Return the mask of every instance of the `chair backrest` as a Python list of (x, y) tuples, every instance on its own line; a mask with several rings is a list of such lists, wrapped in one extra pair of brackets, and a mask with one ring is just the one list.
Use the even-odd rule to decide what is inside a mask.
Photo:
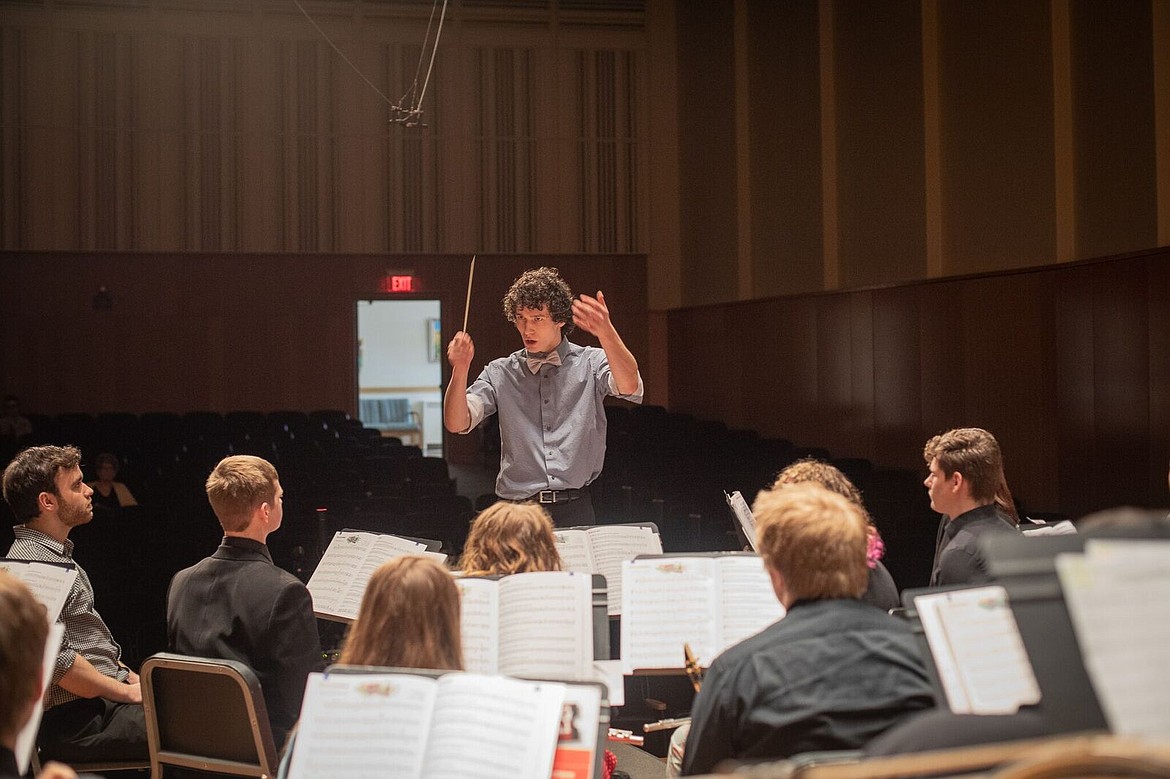
[(238, 661), (193, 657), (160, 652), (147, 659), (141, 669), (142, 690), (153, 778), (161, 777), (164, 764), (244, 776), (271, 777), (276, 775), (277, 755), (260, 684), (253, 670)]

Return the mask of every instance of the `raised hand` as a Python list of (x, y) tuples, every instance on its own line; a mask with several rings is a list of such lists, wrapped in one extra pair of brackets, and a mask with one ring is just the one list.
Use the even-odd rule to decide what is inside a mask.
[(611, 333), (614, 329), (603, 293), (599, 289), (596, 298), (583, 294), (572, 303), (573, 322), (584, 330), (600, 338)]
[(465, 331), (458, 331), (449, 344), (447, 350), (448, 362), (453, 368), (467, 370), (474, 356), (474, 344), (470, 336)]

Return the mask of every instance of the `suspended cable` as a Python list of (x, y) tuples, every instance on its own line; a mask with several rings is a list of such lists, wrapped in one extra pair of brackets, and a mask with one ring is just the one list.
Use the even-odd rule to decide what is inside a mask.
[[(412, 85), (396, 104), (389, 98), (355, 65), (317, 23), (307, 11), (299, 0), (292, 1), (318, 33), (356, 74), (372, 89), (376, 92), (391, 109), (391, 121), (408, 127), (427, 126), (420, 121), (423, 113), (422, 105), (432, 73), (447, 6), (447, 0), (442, 0), (442, 4), (433, 44), (429, 43), (436, 10), (439, 6), (439, 0), (434, 0), (428, 22), (427, 28)], [(429, 45), (429, 62), (421, 90), (419, 89), (418, 78), (428, 54)]]

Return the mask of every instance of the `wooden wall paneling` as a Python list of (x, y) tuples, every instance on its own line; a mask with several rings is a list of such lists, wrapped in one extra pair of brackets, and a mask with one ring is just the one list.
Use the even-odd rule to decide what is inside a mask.
[(1096, 501), (1096, 476), (1085, 478), (1096, 461), (1095, 377), (1097, 356), (1094, 346), (1095, 311), (1093, 296), (1094, 273), (1092, 268), (1083, 266), (1068, 269), (1054, 279), (1056, 298), (1053, 316), (1056, 336), (1054, 370), (1057, 380), (1056, 400), (1057, 420), (1054, 451), (1058, 460), (1060, 511), (1075, 516), (1082, 516)]
[[(780, 409), (778, 429), (769, 430), (769, 434), (788, 438), (798, 445), (810, 446), (825, 437), (824, 420), (818, 416), (818, 354), (817, 299), (806, 297), (781, 298), (773, 310), (763, 317), (758, 304), (753, 304), (754, 316), (736, 332), (745, 336), (756, 330), (770, 331), (772, 338), (757, 345), (756, 338), (743, 338), (745, 360), (752, 359), (768, 367), (751, 382), (745, 382), (745, 411), (750, 415), (736, 424), (744, 426), (757, 415), (756, 410), (764, 402), (774, 404)], [(747, 392), (754, 392), (755, 400), (751, 401)]]
[(259, 251), (266, 245), (278, 244), (280, 240), (281, 187), (280, 168), (285, 137), (282, 131), (279, 94), (281, 85), (277, 77), (276, 59), (279, 49), (273, 41), (249, 39), (246, 44), (236, 46), (233, 59), (239, 93), (236, 109), (240, 131), (236, 144), (237, 194), (237, 251)]
[(643, 248), (648, 254), (649, 267), (655, 282), (650, 291), (649, 305), (658, 312), (681, 304), (681, 250), (682, 238), (679, 227), (682, 219), (680, 183), (683, 167), (679, 141), (682, 130), (678, 109), (681, 70), (678, 66), (676, 39), (679, 31), (674, 0), (646, 0), (647, 35), (647, 65), (643, 74), (647, 96), (644, 139), (645, 159), (642, 200), (646, 215)]
[[(55, 128), (42, 136), (34, 131), (30, 135), (29, 152), (38, 160), (30, 172), (33, 186), (29, 194), (34, 206), (34, 245), (60, 249), (70, 246), (93, 246), (82, 242), (86, 237), (82, 227), (81, 174), (84, 157), (82, 147), (83, 107), (82, 76), (90, 71), (81, 62), (81, 34), (69, 31), (56, 34), (51, 30), (45, 32), (42, 49), (30, 53), (31, 68), (48, 76), (49, 90), (30, 89), (30, 118), (33, 128), (38, 126)], [(58, 95), (58, 102), (51, 101), (50, 95)], [(48, 121), (39, 125), (38, 120), (42, 116)]]
[(872, 457), (876, 447), (875, 426), (875, 408), (876, 404), (875, 385), (874, 314), (873, 293), (869, 291), (849, 292), (850, 341), (851, 345), (850, 364), (851, 395), (850, 418), (852, 422), (852, 441), (848, 451), (858, 453), (854, 456)]
[(0, 29), (0, 99), (0, 112), (7, 120), (0, 123), (0, 211), (0, 248), (14, 248), (21, 245), (22, 225), (24, 221), (22, 158), (22, 141), (24, 118), (23, 86), (17, 76), (22, 71), (24, 30), (6, 27)]
[[(742, 387), (750, 381), (758, 367), (741, 363), (738, 343), (731, 340), (731, 330), (728, 320), (730, 313), (727, 308), (711, 306), (680, 312), (667, 312), (669, 334), (667, 370), (671, 383), (670, 396), (673, 410), (691, 414), (702, 419), (723, 419), (731, 426), (744, 416)], [(760, 328), (747, 336), (752, 342), (763, 346), (773, 335), (769, 329)], [(757, 418), (762, 422), (768, 416), (761, 412)]]
[(680, 273), (683, 303), (694, 305), (737, 299), (735, 191), (735, 111), (733, 95), (734, 72), (733, 41), (733, 3), (711, 4), (681, 4), (676, 8), (678, 25), (678, 87), (680, 183)]
[(1079, 257), (1093, 257), (1143, 249), (1157, 245), (1157, 167), (1155, 142), (1153, 44), (1151, 2), (1126, 3), (1115, 5), (1076, 0), (1070, 6), (1075, 169), (1076, 243)]
[(153, 251), (178, 251), (186, 247), (186, 186), (185, 151), (187, 147), (184, 129), (184, 107), (187, 94), (184, 63), (185, 51), (182, 37), (160, 34), (157, 45), (156, 75), (145, 87), (143, 117), (156, 123), (157, 165), (147, 169), (159, 196), (144, 214), (142, 248), (155, 247)]
[(160, 36), (133, 34), (130, 41), (131, 56), (136, 64), (131, 73), (128, 88), (130, 146), (129, 153), (130, 222), (124, 248), (131, 251), (159, 244), (159, 202), (163, 194), (159, 175), (160, 163), (160, 137), (161, 131), (158, 106), (160, 82), (164, 79), (159, 73), (161, 58)]
[(971, 416), (969, 377), (966, 370), (968, 340), (965, 325), (967, 317), (980, 318), (981, 312), (966, 305), (961, 285), (952, 283), (931, 283), (914, 287), (916, 294), (915, 307), (918, 319), (917, 345), (918, 349), (919, 414), (916, 420), (907, 416), (905, 421), (918, 427), (917, 441), (895, 461), (899, 464), (917, 469), (923, 468), (922, 449), (927, 438), (949, 429), (977, 425)]
[(434, 94), (435, 110), (448, 120), (440, 119), (437, 128), (438, 152), (436, 162), (440, 174), (436, 177), (440, 185), (435, 204), (442, 206), (437, 215), (440, 222), (436, 232), (442, 239), (435, 251), (478, 251), (487, 249), (479, 239), (479, 220), (473, 217), (480, 209), (475, 173), (478, 150), (477, 141), (477, 119), (474, 107), (474, 97), (477, 93), (478, 50), (465, 45), (449, 54), (447, 60), (442, 52), (437, 56), (449, 66), (437, 72), (438, 81)]
[(316, 50), (312, 44), (301, 41), (292, 41), (289, 46), (289, 56), (287, 80), (289, 123), (288, 136), (290, 153), (286, 157), (285, 173), (288, 178), (286, 193), (289, 239), (284, 248), (291, 251), (315, 251), (319, 249), (318, 219), (320, 212), (318, 201), (317, 124), (315, 110), (318, 97), (317, 82), (318, 72)]
[(135, 35), (119, 32), (115, 67), (116, 79), (115, 83), (114, 140), (111, 151), (112, 158), (110, 163), (115, 177), (111, 190), (111, 199), (116, 206), (114, 216), (113, 232), (110, 249), (129, 250), (134, 227), (134, 207), (138, 196), (134, 189), (134, 140), (133, 109), (135, 92), (134, 85), (134, 73), (146, 65), (136, 58)]
[(78, 44), (75, 55), (77, 97), (75, 102), (77, 141), (77, 166), (73, 172), (76, 180), (76, 202), (71, 217), (75, 219), (79, 245), (87, 249), (112, 248), (98, 243), (100, 213), (110, 206), (107, 202), (101, 202), (107, 194), (98, 183), (104, 171), (99, 171), (100, 158), (99, 140), (103, 134), (99, 127), (110, 98), (108, 84), (111, 69), (107, 66), (111, 36), (107, 33), (85, 31), (78, 34)]
[(925, 277), (925, 151), (923, 93), (922, 13), (920, 0), (899, 0), (895, 2), (841, 5), (834, 14), (836, 91), (838, 230), (841, 287), (854, 287)]
[(858, 450), (858, 421), (855, 416), (853, 373), (856, 367), (851, 295), (827, 295), (814, 299), (815, 401), (811, 411), (818, 434), (815, 439), (819, 445), (829, 448), (834, 456), (851, 456)]
[(923, 352), (931, 343), (923, 344), (924, 331), (921, 325), (919, 309), (921, 294), (918, 288), (873, 290), (874, 446), (872, 458), (875, 462), (898, 467), (920, 468), (922, 447), (921, 422), (923, 415), (923, 396), (934, 384), (929, 384), (923, 374), (923, 364), (927, 357)]
[[(550, 236), (560, 251), (582, 251), (587, 242), (588, 228), (586, 191), (588, 163), (588, 131), (586, 101), (586, 64), (588, 60), (588, 49), (577, 48), (555, 51), (555, 89), (544, 97), (556, 107), (554, 115), (562, 136), (552, 142), (541, 146), (539, 160), (543, 170), (558, 169), (561, 175), (552, 177), (540, 176), (539, 181), (553, 193), (546, 203), (542, 195), (537, 205), (555, 213), (553, 223), (542, 228), (546, 233), (555, 228), (555, 236)], [(543, 78), (537, 84), (547, 83)]]
[(964, 390), (963, 418), (958, 425), (984, 427), (996, 436), (1003, 454), (1008, 482), (1028, 509), (1048, 511), (1058, 504), (1058, 484), (1056, 474), (1055, 431), (1051, 423), (1050, 354), (1047, 321), (1051, 305), (1049, 294), (1051, 276), (1043, 272), (998, 276), (959, 281), (961, 317), (955, 329), (964, 342), (960, 368)]
[[(765, 0), (749, 1), (749, 71), (751, 102), (749, 118), (749, 135), (753, 148), (751, 158), (753, 281), (755, 297), (799, 293), (824, 289), (822, 204), (819, 45), (819, 4), (814, 0), (778, 3)], [(684, 145), (688, 140), (687, 108), (680, 103), (680, 134)], [(699, 104), (688, 109), (711, 111), (713, 106)], [(783, 46), (777, 43), (776, 30), (784, 30)], [(721, 266), (735, 267), (730, 260)]]
[[(573, 76), (574, 52), (561, 50), (551, 46), (541, 46), (533, 51), (535, 78), (533, 85), (534, 135), (545, 140), (534, 147), (533, 165), (537, 174), (534, 179), (533, 208), (539, 250), (556, 252), (577, 250), (568, 244), (572, 233), (565, 230), (566, 218), (572, 219), (570, 206), (581, 201), (574, 195), (573, 184), (576, 178), (574, 133), (579, 133), (581, 125), (575, 121), (574, 98), (578, 91)], [(563, 171), (563, 176), (545, 175), (552, 170)]]
[[(368, 244), (364, 227), (372, 204), (365, 189), (368, 168), (377, 166), (370, 156), (369, 131), (371, 127), (364, 101), (367, 95), (381, 102), (369, 87), (343, 62), (332, 53), (329, 58), (330, 97), (326, 113), (328, 138), (334, 176), (333, 196), (335, 201), (336, 245), (338, 250), (345, 252), (360, 251), (361, 247)], [(349, 57), (365, 73), (377, 73), (364, 45), (351, 44)]]
[(1148, 275), (1140, 272), (1117, 274), (1106, 265), (1094, 266), (1094, 317), (1093, 340), (1094, 362), (1094, 418), (1096, 426), (1097, 495), (1092, 510), (1123, 505), (1147, 505), (1150, 497), (1146, 465), (1149, 455), (1150, 389)]
[(315, 250), (320, 251), (337, 251), (339, 246), (338, 237), (340, 201), (340, 179), (337, 167), (338, 121), (332, 106), (336, 105), (337, 70), (347, 67), (334, 56), (329, 46), (320, 40), (315, 47), (318, 91), (314, 108), (318, 173), (318, 223), (319, 237)]
[(982, 272), (1051, 262), (1055, 251), (1055, 176), (1053, 164), (1053, 89), (1049, 8), (1047, 3), (1017, 3), (1010, 0), (989, 0), (977, 4), (941, 3), (939, 8), (940, 114), (943, 241), (943, 271), (947, 274)]
[(1167, 481), (1170, 470), (1170, 263), (1163, 258), (1152, 258), (1146, 261), (1149, 281), (1148, 306), (1149, 338), (1150, 446), (1148, 475), (1150, 506), (1170, 506), (1170, 486)]

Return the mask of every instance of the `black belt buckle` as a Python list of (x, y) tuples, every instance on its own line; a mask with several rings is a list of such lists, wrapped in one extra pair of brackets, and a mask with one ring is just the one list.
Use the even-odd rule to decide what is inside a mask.
[(558, 503), (556, 490), (543, 490), (537, 493), (538, 502), (541, 504), (554, 504)]

